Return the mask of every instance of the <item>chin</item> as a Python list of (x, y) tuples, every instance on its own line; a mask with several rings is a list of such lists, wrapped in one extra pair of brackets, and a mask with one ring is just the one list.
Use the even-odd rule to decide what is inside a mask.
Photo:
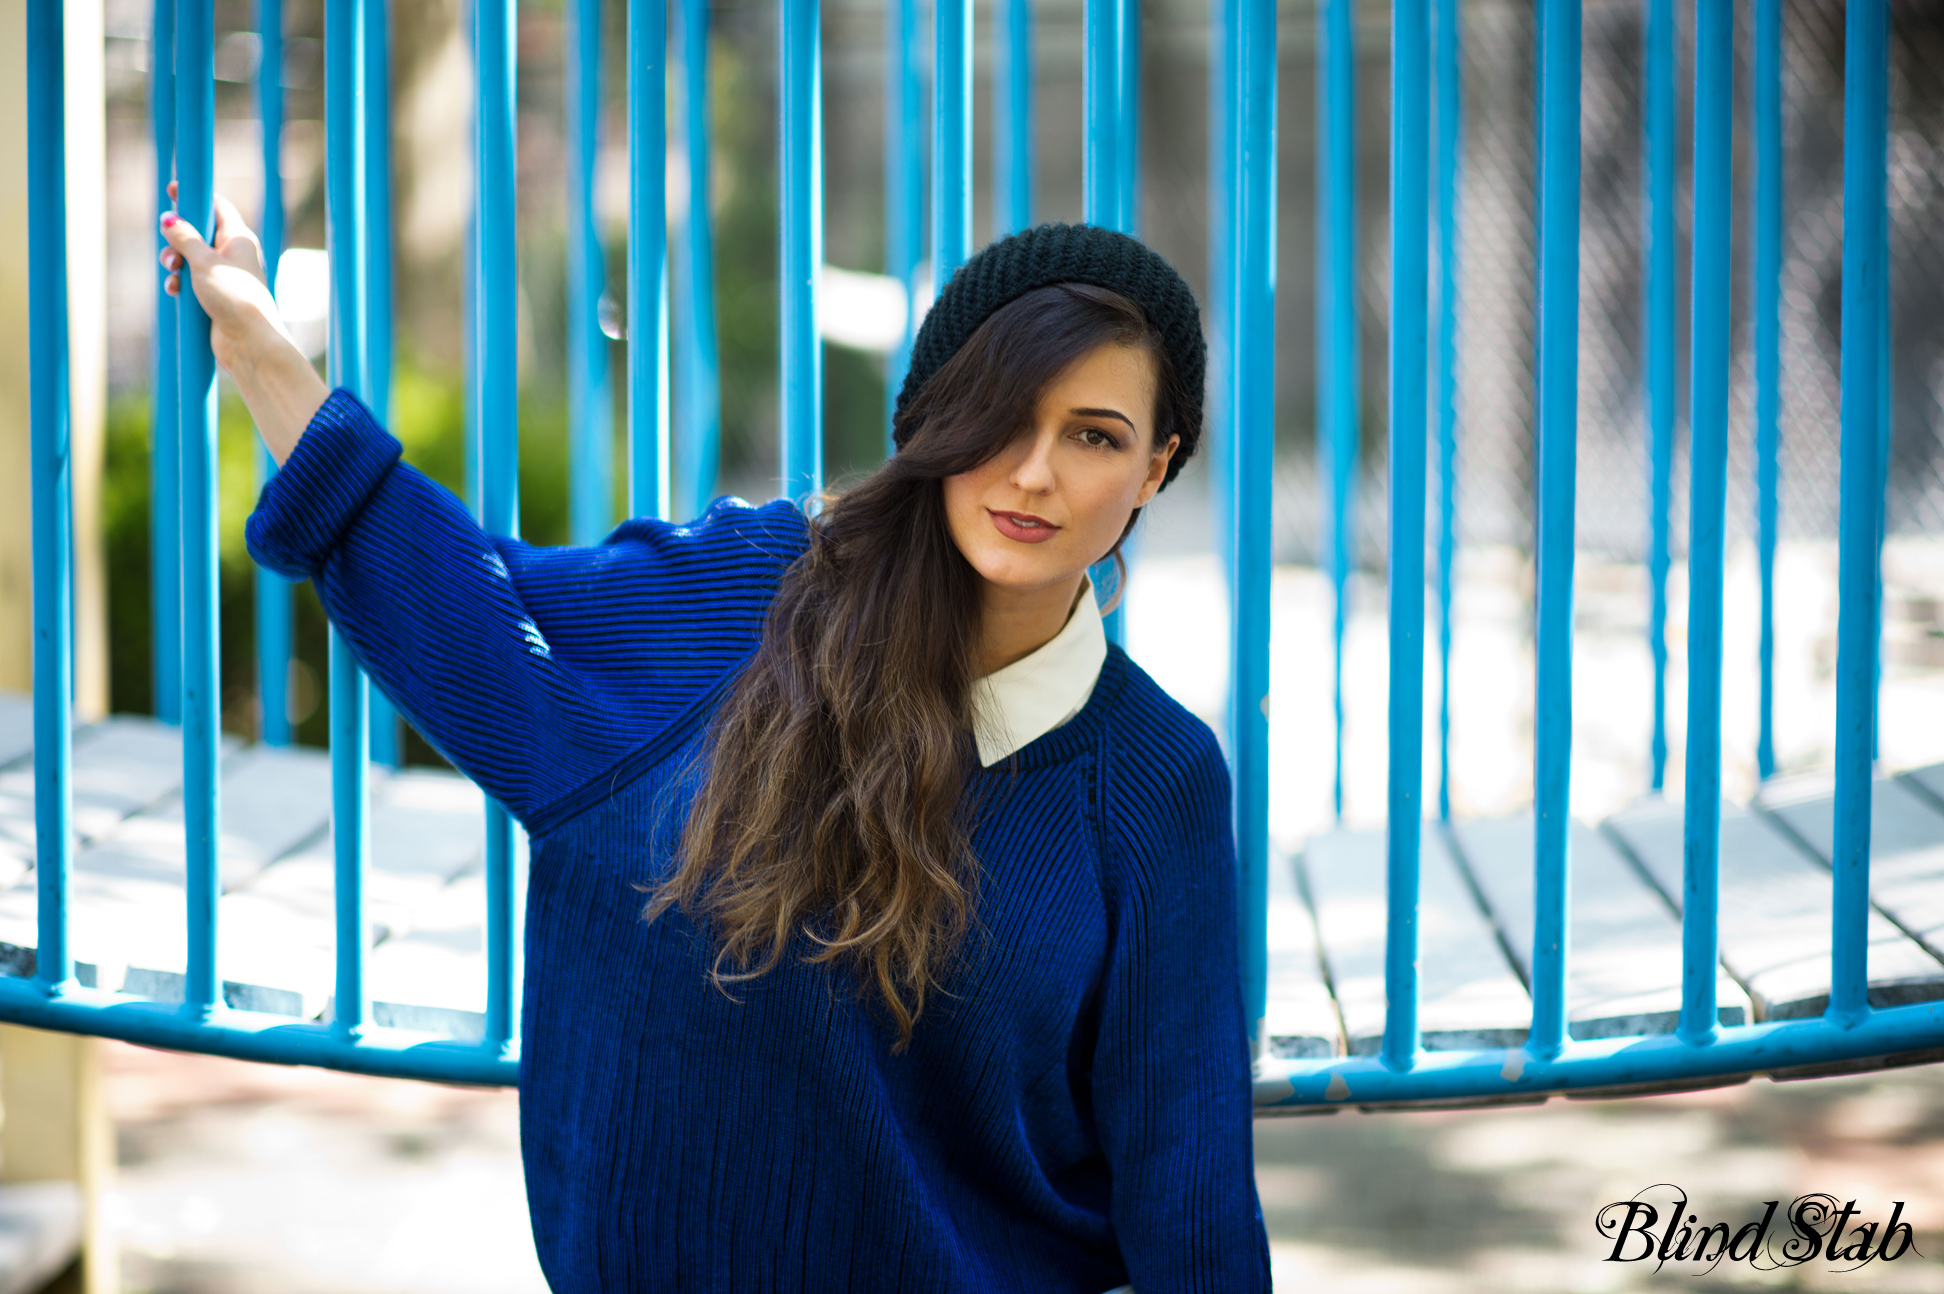
[(1000, 587), (1023, 589), (1039, 588), (1072, 578), (1085, 570), (1087, 564), (1075, 565), (1070, 557), (1050, 554), (1044, 556), (1013, 553), (988, 553), (972, 563), (976, 571), (989, 583)]

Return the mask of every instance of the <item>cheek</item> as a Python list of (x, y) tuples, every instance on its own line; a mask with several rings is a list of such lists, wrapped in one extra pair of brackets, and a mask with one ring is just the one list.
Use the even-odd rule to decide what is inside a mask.
[(980, 518), (983, 486), (976, 473), (946, 477), (942, 483), (941, 495), (949, 531), (955, 543), (965, 552), (969, 543), (974, 542), (978, 534), (974, 523)]
[(1086, 473), (1073, 482), (1069, 494), (1077, 517), (1085, 517), (1083, 527), (1091, 543), (1105, 549), (1118, 540), (1138, 497), (1143, 476), (1120, 471)]

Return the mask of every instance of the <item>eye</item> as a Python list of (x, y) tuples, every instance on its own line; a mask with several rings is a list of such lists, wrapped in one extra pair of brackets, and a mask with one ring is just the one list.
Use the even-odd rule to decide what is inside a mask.
[(1110, 432), (1098, 427), (1088, 427), (1081, 429), (1079, 434), (1084, 443), (1092, 447), (1106, 449), (1116, 449), (1120, 447), (1120, 440)]

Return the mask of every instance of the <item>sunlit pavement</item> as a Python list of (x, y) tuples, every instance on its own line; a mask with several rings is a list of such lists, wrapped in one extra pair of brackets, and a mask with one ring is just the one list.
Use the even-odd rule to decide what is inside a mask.
[[(1944, 1284), (1944, 1066), (1781, 1086), (1764, 1080), (1704, 1094), (1496, 1110), (1290, 1119), (1257, 1123), (1258, 1180), (1280, 1290), (1329, 1289), (1332, 1293), (1665, 1290), (1735, 1286), (1928, 1294)], [(130, 1294), (544, 1294), (527, 1229), (513, 1095), (174, 1055), (105, 1043), (123, 1160), (112, 1206)], [(1603, 1262), (1613, 1245), (1594, 1229), (1597, 1210), (1660, 1183), (1684, 1187), (1703, 1221), (1752, 1222), (1766, 1201), (1820, 1192), (1857, 1202), (1861, 1218), (1883, 1221), (1900, 1199), (1920, 1252), (1846, 1272), (1819, 1261), (1782, 1273), (1724, 1263), (1705, 1276), (1697, 1263)]]

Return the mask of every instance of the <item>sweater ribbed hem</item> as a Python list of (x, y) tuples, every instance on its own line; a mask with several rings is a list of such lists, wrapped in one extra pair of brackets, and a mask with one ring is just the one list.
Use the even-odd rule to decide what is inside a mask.
[(315, 413), (284, 466), (266, 483), (245, 528), (247, 546), (254, 560), (289, 579), (309, 579), (323, 565), (380, 482), (402, 455), (402, 444), (377, 424), (364, 404), (350, 391), (338, 387)]

